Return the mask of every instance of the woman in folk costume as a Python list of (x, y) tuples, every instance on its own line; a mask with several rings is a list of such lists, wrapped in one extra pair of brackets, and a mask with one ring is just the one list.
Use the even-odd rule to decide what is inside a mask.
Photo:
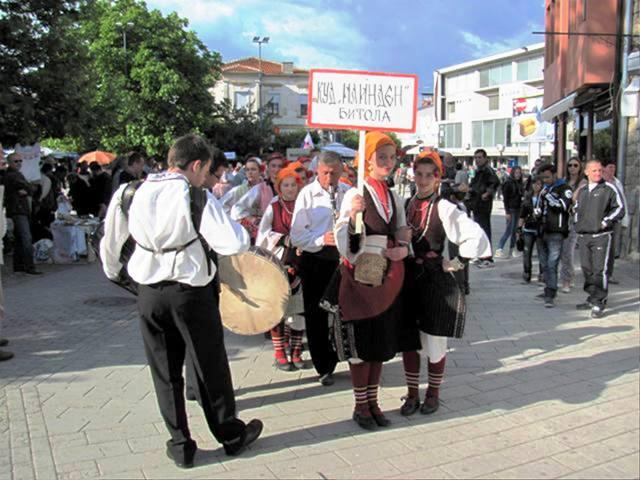
[[(334, 317), (334, 339), (339, 358), (348, 360), (351, 373), (355, 399), (354, 421), (364, 429), (370, 430), (390, 424), (378, 405), (378, 392), (383, 362), (392, 359), (397, 351), (397, 329), (401, 314), (399, 296), (404, 276), (403, 260), (409, 253), (408, 241), (409, 237), (402, 201), (387, 187), (386, 178), (394, 171), (396, 160), (396, 146), (388, 136), (377, 131), (366, 134), (365, 163), (366, 180), (362, 197), (355, 188), (346, 192), (335, 228), (335, 235), (337, 247), (343, 259), (340, 269), (341, 276), (338, 294), (338, 312)], [(361, 234), (354, 233), (357, 212), (363, 212), (363, 230)]]
[(222, 197), (220, 201), (226, 213), (230, 214), (232, 208), (237, 202), (241, 198), (252, 188), (257, 185), (262, 181), (261, 174), (261, 160), (257, 157), (251, 157), (245, 162), (244, 171), (247, 179), (242, 184), (232, 188)]
[(269, 156), (266, 162), (266, 179), (253, 187), (233, 205), (230, 216), (234, 220), (238, 222), (247, 229), (250, 235), (252, 243), (254, 243), (258, 232), (258, 227), (262, 216), (276, 194), (275, 189), (275, 183), (278, 173), (283, 167), (284, 163), (284, 159), (281, 154), (275, 153)]
[[(261, 220), (255, 245), (268, 249), (278, 256), (287, 270), (291, 286), (292, 294), (284, 319), (270, 331), (275, 355), (275, 364), (278, 369), (286, 371), (304, 368), (304, 363), (301, 358), (302, 352), (302, 338), (304, 326), (304, 309), (300, 278), (297, 274), (298, 257), (295, 248), (290, 245), (290, 231), (296, 197), (304, 184), (294, 168), (290, 166), (279, 171), (274, 185), (277, 193), (272, 202), (267, 208)], [(289, 362), (286, 351), (288, 346), (291, 351), (291, 362)]]
[[(400, 414), (408, 416), (420, 409), (422, 414), (434, 413), (439, 407), (439, 389), (443, 379), (448, 337), (460, 338), (463, 332), (466, 314), (465, 296), (454, 276), (453, 272), (463, 269), (469, 259), (491, 256), (491, 247), (487, 237), (481, 228), (453, 203), (438, 196), (438, 188), (443, 172), (442, 163), (438, 154), (430, 151), (421, 153), (414, 163), (416, 194), (406, 203), (406, 219), (411, 230), (413, 255), (406, 260), (406, 275), (403, 290), (403, 324), (400, 330), (399, 345), (402, 352), (408, 392)], [(426, 355), (428, 362), (428, 387), (424, 403), (420, 408), (419, 387), (420, 352)], [(459, 256), (447, 261), (442, 255), (447, 240), (459, 246)]]

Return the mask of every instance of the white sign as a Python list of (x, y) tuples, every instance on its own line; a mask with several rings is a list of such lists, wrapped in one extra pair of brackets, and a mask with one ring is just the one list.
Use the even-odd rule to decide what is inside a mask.
[(296, 161), (298, 157), (305, 156), (309, 156), (310, 152), (310, 149), (300, 148), (288, 148), (287, 147), (286, 152), (287, 161), (291, 162), (295, 162)]
[(417, 94), (418, 81), (416, 75), (396, 74), (376, 72), (312, 69), (309, 76), (309, 85), (310, 99), (308, 111), (308, 126), (323, 128), (394, 132), (414, 133), (416, 128)]
[(23, 160), (22, 166), (20, 171), (28, 181), (33, 182), (41, 180), (40, 163), (40, 147), (39, 142), (35, 144), (30, 146), (22, 146), (18, 143), (15, 148), (15, 152), (20, 153)]
[(554, 129), (551, 123), (542, 121), (541, 116), (543, 101), (542, 95), (533, 97), (513, 98), (513, 112), (511, 134), (511, 141), (520, 143), (533, 142), (549, 142), (554, 140)]

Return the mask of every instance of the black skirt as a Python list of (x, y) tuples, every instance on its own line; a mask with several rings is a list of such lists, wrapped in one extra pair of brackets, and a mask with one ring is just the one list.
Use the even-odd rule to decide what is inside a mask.
[(413, 258), (406, 262), (406, 275), (403, 291), (404, 318), (399, 333), (399, 343), (400, 351), (408, 351), (420, 349), (419, 331), (432, 335), (459, 338), (463, 336), (466, 317), (466, 303), (464, 294), (452, 273), (446, 272), (442, 269), (442, 257), (437, 257), (418, 265)]
[(399, 350), (398, 340), (400, 331), (400, 323), (402, 319), (402, 298), (398, 297), (391, 307), (383, 313), (373, 318), (344, 322), (341, 318), (337, 300), (337, 291), (334, 287), (340, 276), (338, 270), (329, 285), (321, 303), (321, 307), (329, 312), (330, 326), (330, 334), (333, 346), (340, 361), (345, 361), (351, 358), (356, 358), (369, 362), (384, 362), (392, 359)]

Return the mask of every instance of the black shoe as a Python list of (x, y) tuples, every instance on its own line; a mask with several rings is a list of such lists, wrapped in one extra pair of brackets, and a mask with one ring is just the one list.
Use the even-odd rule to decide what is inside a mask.
[(252, 419), (246, 426), (244, 434), (244, 440), (230, 445), (224, 445), (225, 453), (229, 456), (236, 456), (243, 452), (247, 446), (254, 442), (259, 437), (263, 430), (263, 423), (257, 419)]
[(535, 296), (536, 299), (544, 300), (546, 297), (544, 293), (542, 293)]
[(10, 359), (14, 357), (14, 354), (11, 352), (3, 350), (0, 350), (0, 361), (5, 361)]
[(618, 285), (620, 282), (616, 279), (614, 277), (610, 277), (608, 280), (608, 282), (609, 284)]
[(591, 310), (593, 306), (592, 305), (589, 301), (587, 301), (576, 305), (576, 309), (579, 310)]
[(391, 425), (391, 421), (380, 411), (380, 413), (373, 413), (371, 414), (376, 424), (381, 427), (386, 427), (390, 425)]
[(554, 299), (549, 297), (548, 297), (544, 299), (544, 304), (545, 308), (554, 308), (555, 304), (554, 303)]
[(35, 269), (29, 269), (31, 270), (26, 270), (26, 274), (31, 275), (41, 275), (44, 273)]
[(464, 292), (466, 296), (470, 295), (470, 289), (469, 285), (466, 285), (464, 288)]
[(363, 429), (372, 431), (377, 429), (377, 425), (375, 420), (374, 420), (373, 416), (364, 416), (355, 410), (352, 417), (355, 422)]
[(174, 461), (175, 465), (180, 468), (185, 469), (191, 469), (194, 465), (194, 458), (197, 451), (197, 447), (194, 441), (192, 447), (185, 447), (184, 455), (179, 458), (175, 458), (172, 453), (168, 446), (166, 452), (168, 458)]
[(420, 407), (420, 401), (419, 397), (414, 397), (408, 396), (404, 398), (404, 403), (400, 410), (400, 414), (404, 416), (409, 416), (414, 414)]
[(436, 397), (427, 397), (422, 405), (420, 409), (420, 414), (431, 414), (435, 412), (439, 409), (439, 399)]
[(604, 308), (602, 307), (597, 306), (593, 306), (591, 310), (591, 318), (598, 319), (598, 318), (602, 318), (604, 315)]
[(320, 383), (324, 386), (330, 386), (334, 384), (335, 382), (332, 373), (322, 375), (319, 379)]
[(282, 371), (286, 371), (287, 372), (292, 371), (291, 364), (287, 362), (288, 363), (280, 363), (280, 362), (276, 360), (274, 364), (277, 369)]
[(8, 345), (9, 344), (9, 340), (5, 338), (0, 338), (0, 347), (3, 347)]
[(529, 284), (531, 281), (531, 275), (529, 274), (523, 274), (523, 281), (527, 284)]
[(194, 391), (190, 388), (189, 387), (186, 391), (186, 395), (185, 396), (187, 401), (197, 401), (197, 397)]

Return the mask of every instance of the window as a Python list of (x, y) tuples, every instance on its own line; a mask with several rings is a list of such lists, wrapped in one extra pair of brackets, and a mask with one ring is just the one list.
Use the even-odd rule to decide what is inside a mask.
[(462, 123), (450, 123), (452, 124), (439, 125), (439, 147), (444, 148), (462, 148)]
[(505, 63), (503, 64), (481, 70), (480, 71), (480, 88), (498, 85), (511, 82), (512, 80), (512, 67), (511, 63)]
[(488, 98), (488, 109), (491, 111), (499, 110), (499, 97), (498, 93), (493, 95), (489, 95)]
[(517, 81), (525, 81), (534, 79), (538, 79), (543, 77), (544, 57), (536, 57), (517, 62)]
[(280, 98), (280, 93), (266, 93), (264, 100), (264, 106), (265, 112), (269, 115), (277, 116), (281, 113), (279, 112)]
[(234, 104), (236, 109), (250, 109), (251, 103), (251, 91), (241, 91), (239, 92), (235, 92), (234, 100)]
[(447, 114), (448, 116), (454, 114), (456, 110), (455, 102), (447, 102)]
[(476, 121), (472, 122), (472, 146), (476, 148), (490, 148), (495, 147), (498, 143), (506, 146), (510, 145), (510, 141), (508, 133), (508, 128), (510, 125), (510, 119), (498, 119), (496, 120), (492, 120)]
[(300, 110), (300, 116), (307, 116), (308, 106), (308, 94), (300, 94), (299, 96)]

